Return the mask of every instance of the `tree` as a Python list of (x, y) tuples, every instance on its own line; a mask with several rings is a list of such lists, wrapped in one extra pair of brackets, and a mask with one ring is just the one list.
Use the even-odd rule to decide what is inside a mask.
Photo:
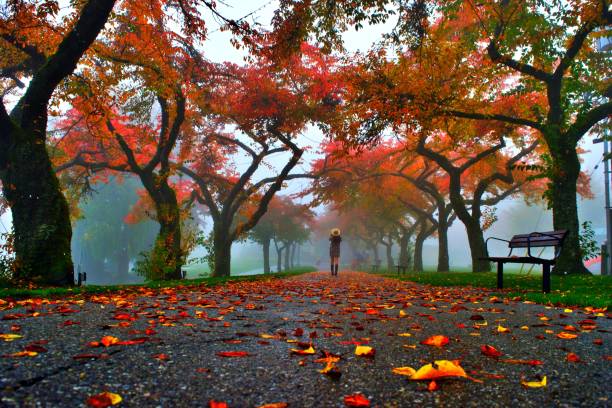
[[(18, 1), (7, 3), (4, 16), (0, 21), (0, 43), (2, 47), (2, 77), (12, 79), (16, 85), (26, 89), (9, 113), (5, 102), (0, 103), (0, 177), (3, 193), (11, 208), (15, 238), (15, 278), (33, 280), (46, 284), (69, 285), (74, 283), (73, 267), (70, 248), (71, 232), (68, 205), (63, 195), (46, 150), (48, 108), (52, 95), (61, 82), (75, 70), (77, 63), (93, 42), (104, 26), (114, 5), (115, 0), (89, 0), (80, 8), (74, 8), (62, 18), (56, 16), (59, 10), (57, 2), (47, 1), (36, 6), (36, 2)], [(22, 80), (26, 78), (31, 78), (26, 88)]]
[[(217, 68), (219, 73), (210, 92), (200, 100), (199, 107), (202, 114), (207, 116), (210, 125), (201, 129), (198, 138), (194, 139), (192, 152), (196, 154), (186, 163), (178, 163), (179, 170), (192, 179), (194, 195), (199, 203), (207, 206), (214, 223), (213, 232), (215, 266), (213, 276), (226, 276), (230, 275), (231, 246), (234, 241), (249, 232), (266, 212), (270, 202), (286, 181), (301, 177), (313, 177), (309, 174), (291, 174), (305, 151), (292, 140), (309, 122), (316, 122), (327, 112), (326, 104), (337, 92), (337, 86), (329, 72), (333, 59), (321, 55), (316, 48), (303, 43), (301, 55), (292, 57), (282, 65), (264, 58), (251, 65), (244, 67), (228, 65)], [(210, 153), (211, 146), (251, 160), (241, 175), (214, 161), (216, 156)], [(257, 171), (266, 165), (266, 159), (275, 154), (290, 153), (277, 175), (258, 177)]]
[(577, 185), (580, 175), (580, 163), (577, 149), (579, 141), (598, 123), (612, 115), (612, 89), (608, 81), (612, 69), (606, 57), (595, 52), (593, 45), (599, 29), (604, 29), (612, 23), (612, 14), (607, 1), (598, 1), (559, 3), (553, 6), (534, 0), (523, 4), (508, 2), (486, 2), (476, 6), (471, 3), (461, 5), (458, 15), (470, 20), (470, 25), (466, 29), (465, 36), (473, 36), (477, 30), (485, 33), (484, 39), (488, 44), (485, 51), (499, 74), (511, 73), (515, 76), (514, 87), (505, 93), (539, 93), (547, 103), (539, 108), (517, 107), (511, 110), (489, 109), (462, 109), (458, 103), (442, 109), (446, 114), (476, 120), (494, 120), (527, 127), (539, 132), (548, 149), (551, 165), (545, 170), (549, 181), (547, 198), (553, 211), (553, 225), (556, 230), (565, 229), (569, 232), (555, 267), (555, 273), (589, 273), (583, 265), (579, 239), (579, 223), (577, 209)]

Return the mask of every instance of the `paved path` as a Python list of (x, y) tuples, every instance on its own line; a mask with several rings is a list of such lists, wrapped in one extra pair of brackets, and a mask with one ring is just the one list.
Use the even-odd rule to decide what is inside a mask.
[[(289, 407), (343, 407), (345, 396), (361, 393), (376, 407), (437, 406), (459, 407), (476, 406), (610, 406), (612, 397), (611, 319), (606, 312), (552, 308), (516, 301), (501, 303), (482, 290), (427, 287), (355, 272), (341, 272), (338, 279), (321, 272), (286, 279), (232, 284), (211, 288), (202, 287), (138, 291), (51, 301), (25, 301), (17, 305), (0, 304), (0, 333), (24, 336), (11, 341), (0, 341), (0, 406), (84, 406), (88, 397), (107, 390), (123, 397), (120, 407), (187, 407), (208, 406), (210, 400), (224, 401), (231, 407), (254, 407), (269, 403), (287, 403)], [(471, 378), (456, 378), (437, 381), (438, 391), (427, 391), (428, 382), (412, 381), (391, 371), (393, 367), (410, 366), (416, 369), (435, 360), (457, 360)], [(341, 356), (336, 364), (340, 378), (319, 373), (325, 364), (315, 362), (324, 351)], [(419, 343), (432, 335), (446, 335), (450, 342), (440, 348)], [(369, 358), (354, 355), (356, 343), (373, 347), (376, 355)], [(89, 344), (109, 335), (127, 343), (96, 347)], [(481, 345), (491, 345), (505, 354), (497, 359), (481, 354)], [(299, 348), (312, 342), (316, 355), (292, 355), (290, 348)], [(525, 388), (520, 379), (534, 381), (547, 376), (546, 388)], [(505, 360), (541, 360), (542, 365), (514, 364)], [(6, 357), (23, 350), (38, 351), (36, 356)], [(222, 357), (223, 352), (248, 352), (245, 357)], [(578, 335), (573, 339), (557, 338), (560, 331)], [(582, 362), (566, 361), (570, 351), (578, 355)]]

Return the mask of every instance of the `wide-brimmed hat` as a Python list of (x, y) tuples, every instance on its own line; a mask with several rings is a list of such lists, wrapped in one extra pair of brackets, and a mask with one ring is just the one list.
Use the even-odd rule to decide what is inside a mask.
[(333, 236), (340, 236), (341, 234), (341, 233), (340, 229), (336, 228), (334, 228), (332, 229), (330, 234)]

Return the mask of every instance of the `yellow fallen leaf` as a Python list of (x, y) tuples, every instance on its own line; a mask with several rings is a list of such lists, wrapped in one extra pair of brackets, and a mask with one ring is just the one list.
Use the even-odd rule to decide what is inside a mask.
[(399, 333), (398, 336), (403, 337), (410, 337), (413, 335), (410, 333)]
[(355, 353), (355, 355), (360, 356), (372, 356), (375, 354), (375, 350), (372, 347), (368, 346), (356, 346)]
[(554, 332), (553, 330), (547, 329), (545, 331), (546, 334), (553, 334)]
[(416, 349), (417, 346), (415, 345), (403, 345), (404, 348)]
[(531, 388), (536, 388), (545, 387), (547, 384), (547, 377), (545, 376), (544, 375), (541, 381), (527, 381), (521, 380), (521, 384), (526, 387)]
[(16, 339), (24, 337), (22, 336), (17, 334), (13, 334), (9, 333), (10, 334), (0, 334), (0, 339), (4, 340), (6, 342), (10, 342), (15, 340)]
[(406, 314), (403, 310), (400, 310), (399, 313), (399, 317), (403, 317), (407, 316), (407, 312)]
[(276, 339), (277, 337), (278, 336), (267, 334), (260, 334), (259, 337), (265, 339)]
[(510, 332), (510, 329), (504, 327), (500, 325), (499, 326), (498, 324), (497, 331), (501, 333), (505, 333)]
[(412, 380), (432, 380), (447, 377), (467, 377), (467, 375), (457, 361), (441, 360), (437, 360), (432, 364), (428, 364), (421, 367), (409, 378)]
[(563, 312), (567, 313), (571, 313), (574, 311), (571, 309), (567, 308), (563, 310), (565, 311)]
[(38, 355), (38, 353), (34, 351), (29, 351), (25, 350), (27, 351), (22, 351), (9, 354), (8, 356), (13, 357), (33, 357), (37, 355)]
[(302, 355), (310, 355), (315, 354), (315, 349), (311, 346), (308, 348), (303, 350), (299, 349), (290, 349), (291, 352), (295, 354)]
[(406, 366), (404, 367), (398, 367), (392, 368), (392, 372), (395, 374), (401, 375), (410, 376), (414, 375), (417, 371), (411, 367)]
[(525, 325), (523, 326), (521, 326), (520, 329), (523, 330), (529, 330), (529, 327)]

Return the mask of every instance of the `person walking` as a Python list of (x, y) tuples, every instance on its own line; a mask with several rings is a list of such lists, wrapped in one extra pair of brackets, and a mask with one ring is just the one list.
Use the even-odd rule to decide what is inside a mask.
[(331, 270), (332, 276), (338, 276), (338, 269), (340, 253), (340, 244), (342, 240), (341, 236), (341, 232), (339, 228), (335, 228), (331, 230), (329, 239), (330, 241), (330, 250), (331, 266)]

